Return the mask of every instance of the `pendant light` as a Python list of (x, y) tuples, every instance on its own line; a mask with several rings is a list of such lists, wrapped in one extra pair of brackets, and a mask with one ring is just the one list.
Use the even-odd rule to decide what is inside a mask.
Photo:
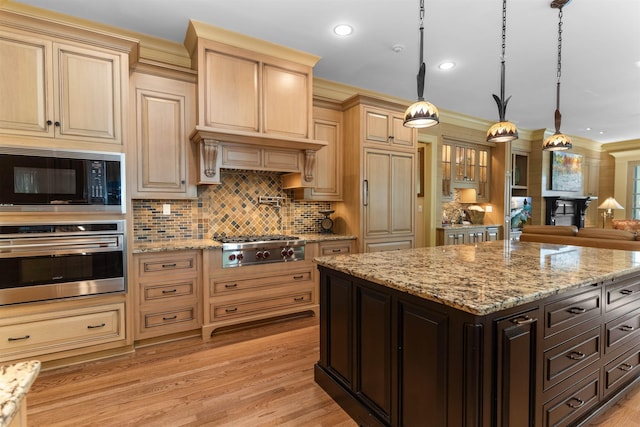
[(501, 61), (501, 72), (500, 97), (494, 94), (493, 97), (497, 104), (499, 115), (499, 121), (490, 127), (487, 133), (487, 142), (506, 142), (518, 139), (518, 133), (516, 125), (510, 122), (505, 120), (505, 117), (507, 104), (511, 97), (504, 99), (505, 85), (505, 58), (506, 36), (506, 0), (503, 0), (502, 21), (502, 41), (501, 46), (502, 50)]
[(420, 24), (419, 28), (420, 34), (420, 50), (419, 59), (420, 65), (417, 77), (417, 89), (418, 101), (408, 107), (404, 115), (404, 126), (412, 128), (424, 128), (433, 126), (439, 124), (439, 111), (434, 105), (424, 100), (423, 95), (424, 91), (426, 66), (423, 59), (424, 41), (424, 16), (425, 12), (424, 5), (424, 0), (420, 0)]
[(560, 132), (561, 121), (560, 104), (560, 91), (561, 69), (562, 26), (563, 7), (572, 0), (553, 0), (551, 3), (551, 8), (556, 8), (559, 10), (558, 15), (558, 34), (557, 77), (556, 97), (555, 124), (555, 133), (544, 140), (543, 146), (543, 150), (548, 151), (552, 151), (567, 150), (572, 148), (572, 141), (568, 136)]

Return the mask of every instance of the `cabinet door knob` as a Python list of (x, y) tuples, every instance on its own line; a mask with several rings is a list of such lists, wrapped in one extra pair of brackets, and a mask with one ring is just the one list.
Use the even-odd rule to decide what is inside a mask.
[(51, 125), (54, 123), (50, 120), (47, 120), (46, 123), (49, 127)]
[(61, 125), (62, 124), (58, 121), (57, 121), (53, 124), (57, 127), (60, 127)]

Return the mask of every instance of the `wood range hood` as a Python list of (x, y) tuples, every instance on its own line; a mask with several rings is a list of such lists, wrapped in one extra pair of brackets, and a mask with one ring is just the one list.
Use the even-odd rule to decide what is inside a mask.
[(289, 188), (315, 186), (315, 166), (316, 152), (326, 146), (327, 142), (313, 139), (313, 69), (319, 57), (193, 20), (189, 24), (185, 42), (198, 76), (198, 123), (190, 135), (190, 139), (198, 148), (200, 169), (199, 184), (220, 184), (220, 169), (237, 169), (281, 172), (290, 173)]

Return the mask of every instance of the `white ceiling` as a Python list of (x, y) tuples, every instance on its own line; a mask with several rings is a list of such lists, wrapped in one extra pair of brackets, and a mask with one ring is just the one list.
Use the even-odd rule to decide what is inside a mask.
[[(194, 19), (318, 55), (321, 59), (313, 71), (315, 76), (411, 100), (416, 99), (416, 74), (418, 69), (419, 39), (418, 25), (419, 0), (22, 0), (27, 4), (183, 43), (189, 19)], [(564, 7), (561, 92), (562, 132), (604, 143), (640, 139), (640, 0), (576, 0)], [(500, 68), (502, 0), (425, 0), (425, 60), (427, 67), (425, 98), (439, 108), (493, 121), (498, 119), (497, 107), (491, 95), (500, 93)], [(512, 96), (505, 117), (524, 129), (552, 129), (555, 104), (558, 10), (550, 8), (550, 0), (507, 0), (506, 96)], [(332, 28), (338, 23), (350, 23), (355, 29), (353, 36), (340, 38), (332, 35)], [(452, 60), (458, 65), (448, 73), (438, 70), (436, 65), (445, 60)], [(391, 50), (394, 45), (405, 46), (400, 54)]]

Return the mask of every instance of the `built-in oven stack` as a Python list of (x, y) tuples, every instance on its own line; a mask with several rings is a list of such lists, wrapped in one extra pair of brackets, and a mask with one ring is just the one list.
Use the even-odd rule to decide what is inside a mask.
[(51, 222), (0, 226), (0, 270), (2, 274), (0, 281), (0, 305), (6, 305), (64, 298), (126, 292), (125, 274), (126, 270), (125, 227), (125, 220), (105, 221)]

